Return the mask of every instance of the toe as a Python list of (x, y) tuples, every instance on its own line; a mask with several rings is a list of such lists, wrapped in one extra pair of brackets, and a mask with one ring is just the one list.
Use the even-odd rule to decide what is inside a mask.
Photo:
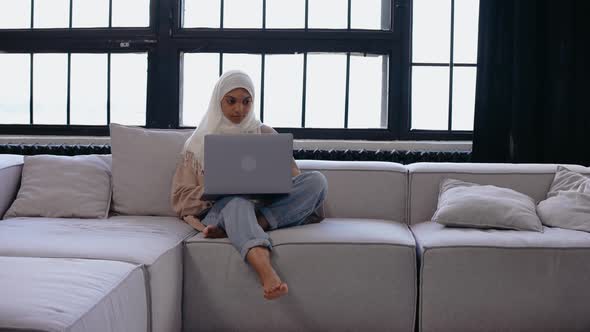
[(286, 283), (283, 282), (273, 287), (268, 291), (265, 290), (264, 294), (264, 298), (268, 300), (272, 300), (277, 298), (288, 293), (288, 287)]

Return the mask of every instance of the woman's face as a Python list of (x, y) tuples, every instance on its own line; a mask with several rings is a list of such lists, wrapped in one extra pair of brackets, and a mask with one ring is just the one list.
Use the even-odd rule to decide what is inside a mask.
[(252, 97), (246, 89), (242, 88), (238, 88), (231, 91), (224, 95), (221, 101), (221, 108), (222, 112), (226, 118), (235, 124), (241, 123), (251, 110), (252, 104)]

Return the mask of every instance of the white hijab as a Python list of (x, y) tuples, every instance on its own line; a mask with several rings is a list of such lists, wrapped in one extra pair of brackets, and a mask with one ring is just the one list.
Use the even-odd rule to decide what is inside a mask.
[[(213, 90), (207, 111), (200, 123), (188, 140), (185, 143), (182, 152), (185, 158), (189, 158), (191, 152), (193, 157), (192, 164), (194, 169), (197, 170), (197, 161), (203, 171), (204, 167), (204, 137), (209, 134), (227, 134), (260, 133), (260, 128), (262, 124), (254, 115), (254, 104), (255, 98), (253, 81), (246, 73), (237, 70), (233, 70), (225, 73), (220, 77)], [(238, 124), (234, 124), (223, 115), (221, 108), (221, 102), (223, 97), (229, 92), (237, 88), (243, 88), (248, 91), (252, 98), (251, 110), (243, 120)]]

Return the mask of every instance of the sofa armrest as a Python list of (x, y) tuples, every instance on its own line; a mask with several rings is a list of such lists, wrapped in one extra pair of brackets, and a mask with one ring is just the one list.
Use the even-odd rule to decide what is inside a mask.
[(23, 165), (24, 157), (19, 155), (0, 155), (0, 219), (2, 218), (14, 200), (20, 186), (21, 174)]

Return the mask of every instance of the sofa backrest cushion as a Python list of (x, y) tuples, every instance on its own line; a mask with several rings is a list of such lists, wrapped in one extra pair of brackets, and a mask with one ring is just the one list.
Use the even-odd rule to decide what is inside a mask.
[[(536, 202), (544, 200), (554, 177), (558, 165), (550, 164), (518, 164), (454, 163), (417, 163), (407, 165), (409, 172), (409, 217), (410, 225), (431, 220), (434, 213), (436, 211), (440, 184), (443, 179), (450, 178), (481, 184), (488, 184), (512, 189), (529, 196)], [(580, 172), (590, 173), (590, 169), (577, 165), (568, 165), (569, 169)]]
[(1, 154), (0, 158), (0, 219), (1, 219), (16, 197), (20, 184), (22, 169), (24, 158), (22, 155)]
[(118, 214), (129, 215), (176, 216), (172, 208), (170, 201), (172, 179), (179, 159), (183, 145), (193, 130), (169, 130), (145, 129), (138, 127), (129, 127), (111, 123), (110, 128), (111, 140), (113, 188), (113, 199), (112, 210)]
[(407, 183), (407, 170), (402, 164), (388, 162), (342, 161), (329, 161), (297, 160), (298, 165), (302, 171), (313, 170), (322, 172), (328, 180), (328, 193), (324, 205), (326, 217), (351, 218), (366, 218), (390, 220), (406, 223)]
[(22, 171), (22, 181), (16, 199), (6, 213), (4, 218), (19, 217), (87, 218), (107, 218), (111, 199), (111, 158), (107, 155), (56, 156), (52, 155), (37, 155), (35, 156), (25, 156)]

